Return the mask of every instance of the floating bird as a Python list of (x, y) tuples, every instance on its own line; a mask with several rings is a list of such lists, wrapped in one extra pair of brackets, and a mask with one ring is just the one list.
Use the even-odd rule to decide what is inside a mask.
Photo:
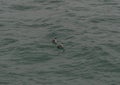
[(53, 44), (57, 44), (57, 42), (58, 42), (56, 38), (55, 37), (52, 41)]
[(57, 46), (58, 49), (64, 49), (63, 43), (59, 44)]

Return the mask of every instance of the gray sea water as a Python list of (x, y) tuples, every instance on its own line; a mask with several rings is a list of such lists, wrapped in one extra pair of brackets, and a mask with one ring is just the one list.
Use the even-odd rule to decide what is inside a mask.
[[(0, 0), (0, 85), (120, 85), (120, 0)], [(64, 43), (65, 51), (57, 49), (55, 45), (50, 42), (55, 37), (60, 41)]]

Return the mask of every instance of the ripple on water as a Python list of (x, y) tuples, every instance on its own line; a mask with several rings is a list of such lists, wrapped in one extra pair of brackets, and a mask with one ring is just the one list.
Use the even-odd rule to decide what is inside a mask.
[(14, 9), (15, 10), (24, 11), (32, 9), (36, 8), (34, 7), (36, 6), (32, 6), (22, 5), (13, 5), (10, 7), (9, 8), (13, 10)]
[(44, 44), (40, 43), (41, 44), (35, 43), (34, 42), (32, 43), (20, 44), (14, 48), (14, 52), (11, 54), (13, 54), (13, 58), (9, 60), (15, 62), (17, 64), (29, 64), (42, 63), (46, 62), (52, 59), (54, 55), (55, 54), (51, 53), (53, 48), (54, 51), (55, 47), (53, 45), (42, 43)]
[(43, 53), (37, 52), (27, 52), (27, 51), (23, 53), (19, 53), (13, 56), (15, 57), (9, 61), (11, 61), (15, 62), (17, 64), (24, 64), (22, 65), (29, 64), (33, 64), (40, 63), (44, 63), (52, 59), (53, 55), (48, 54), (50, 53), (45, 53), (41, 52)]
[(41, 3), (43, 3), (49, 0), (34, 0), (34, 2)]
[(74, 32), (74, 30), (72, 29), (67, 29), (63, 28), (65, 29), (58, 29), (57, 31), (68, 33), (66, 32)]
[(0, 23), (0, 27), (6, 26), (4, 24)]
[(34, 2), (45, 3), (46, 2), (54, 4), (54, 3), (57, 4), (64, 1), (65, 0), (34, 0)]
[(104, 17), (101, 16), (99, 17), (97, 17), (90, 19), (90, 22), (97, 23), (107, 22), (110, 23), (120, 23), (120, 19), (119, 16), (102, 16)]
[(17, 42), (18, 40), (17, 39), (9, 38), (4, 38), (4, 39), (0, 41), (0, 47), (4, 47), (4, 46), (12, 44)]

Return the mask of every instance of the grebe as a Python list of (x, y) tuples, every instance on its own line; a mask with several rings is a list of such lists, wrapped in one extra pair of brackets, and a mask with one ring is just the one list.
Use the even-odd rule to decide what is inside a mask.
[(59, 44), (57, 46), (58, 49), (64, 49), (63, 43)]
[(57, 44), (57, 42), (58, 42), (56, 38), (55, 37), (52, 41), (53, 44)]

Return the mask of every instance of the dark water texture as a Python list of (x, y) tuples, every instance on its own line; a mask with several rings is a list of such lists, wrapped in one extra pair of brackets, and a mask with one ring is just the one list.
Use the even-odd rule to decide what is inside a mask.
[[(0, 85), (120, 85), (120, 0), (0, 0)], [(55, 37), (63, 42), (65, 47), (65, 52), (62, 52), (62, 50), (58, 50), (55, 45), (51, 44), (51, 39)]]

